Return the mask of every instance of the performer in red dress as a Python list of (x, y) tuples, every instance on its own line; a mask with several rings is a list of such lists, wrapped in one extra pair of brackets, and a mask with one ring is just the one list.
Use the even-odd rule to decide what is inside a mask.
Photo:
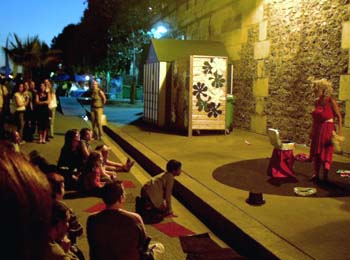
[(319, 174), (321, 167), (323, 168), (324, 180), (328, 182), (328, 175), (332, 162), (332, 158), (334, 150), (334, 147), (332, 143), (332, 134), (335, 130), (334, 121), (335, 117), (337, 118), (338, 128), (338, 134), (342, 135), (342, 120), (336, 100), (331, 97), (333, 89), (332, 83), (325, 79), (324, 79), (314, 81), (314, 92), (317, 98), (315, 104), (315, 108), (312, 113), (313, 121), (312, 131), (310, 136), (311, 140), (310, 154), (310, 158), (314, 163), (314, 173), (311, 179), (319, 180)]

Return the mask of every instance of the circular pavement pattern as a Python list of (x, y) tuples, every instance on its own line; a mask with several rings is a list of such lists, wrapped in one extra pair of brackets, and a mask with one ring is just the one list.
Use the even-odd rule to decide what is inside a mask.
[[(294, 187), (314, 187), (317, 189), (317, 193), (311, 197), (335, 197), (350, 196), (350, 178), (341, 177), (334, 172), (339, 169), (350, 169), (350, 163), (333, 162), (332, 168), (329, 174), (329, 183), (310, 181), (313, 170), (312, 162), (310, 163), (295, 161), (294, 166), (294, 171), (297, 177), (298, 178), (285, 178), (281, 179), (273, 178), (267, 175), (267, 171), (269, 162), (269, 158), (261, 158), (263, 159), (245, 160), (224, 165), (214, 170), (213, 175), (214, 179), (226, 185), (243, 190), (255, 192), (261, 192), (267, 194), (271, 194), (289, 196), (296, 196), (294, 193)], [(321, 174), (321, 180), (324, 175)]]

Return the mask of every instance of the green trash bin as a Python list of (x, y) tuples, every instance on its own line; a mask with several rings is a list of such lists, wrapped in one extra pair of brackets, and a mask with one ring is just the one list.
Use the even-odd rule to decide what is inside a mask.
[(231, 94), (227, 94), (226, 99), (226, 131), (231, 132), (233, 129), (233, 113), (235, 97)]

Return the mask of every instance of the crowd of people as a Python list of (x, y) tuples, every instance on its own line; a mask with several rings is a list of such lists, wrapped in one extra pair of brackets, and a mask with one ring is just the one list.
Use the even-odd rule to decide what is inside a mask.
[(5, 121), (13, 121), (15, 125), (20, 138), (20, 142), (33, 141), (33, 136), (37, 130), (39, 137), (38, 143), (44, 144), (54, 137), (54, 125), (55, 113), (57, 106), (57, 101), (54, 88), (51, 81), (47, 79), (41, 81), (38, 88), (33, 80), (27, 81), (17, 81), (11, 88), (9, 82), (5, 82), (5, 79), (1, 79), (0, 86), (0, 138), (4, 137)]
[[(150, 239), (147, 235), (143, 219), (145, 211), (151, 212), (163, 217), (172, 213), (171, 196), (175, 176), (179, 175), (181, 171), (181, 163), (171, 159), (167, 165), (167, 171), (146, 183), (142, 189), (139, 199), (143, 201), (143, 209), (138, 208), (138, 213), (133, 212), (123, 209), (126, 195), (123, 185), (118, 176), (118, 172), (129, 172), (135, 163), (128, 158), (125, 163), (116, 162), (109, 158), (110, 148), (104, 144), (100, 144), (93, 148), (91, 144), (93, 132), (90, 128), (69, 129), (65, 134), (63, 146), (60, 151), (57, 164), (50, 164), (46, 158), (34, 150), (27, 155), (22, 153), (20, 148), (22, 139), (18, 130), (13, 131), (9, 139), (0, 141), (0, 201), (4, 207), (0, 219), (3, 232), (6, 241), (0, 245), (4, 259), (44, 259), (81, 260), (86, 258), (78, 246), (77, 238), (83, 235), (83, 227), (73, 210), (64, 203), (65, 189), (71, 189), (86, 196), (96, 196), (101, 198), (107, 206), (105, 210), (88, 218), (86, 231), (89, 244), (89, 255), (91, 259), (154, 259), (150, 249)], [(50, 92), (45, 92), (46, 86), (44, 82), (40, 86), (41, 90), (36, 93), (38, 100), (44, 102), (49, 99)], [(161, 243), (152, 244), (152, 250), (165, 251)], [(44, 132), (40, 140), (45, 140)], [(43, 129), (38, 127), (39, 132)]]

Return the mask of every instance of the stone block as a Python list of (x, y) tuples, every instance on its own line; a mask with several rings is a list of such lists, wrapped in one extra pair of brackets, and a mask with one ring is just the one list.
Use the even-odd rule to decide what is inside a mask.
[(261, 59), (268, 58), (270, 53), (270, 41), (266, 40), (268, 41), (263, 41), (254, 43), (254, 59)]
[(266, 134), (267, 124), (267, 118), (266, 116), (256, 115), (252, 115), (251, 120), (251, 131), (261, 134)]
[(265, 65), (263, 60), (259, 60), (257, 64), (257, 74), (258, 78), (261, 78), (265, 76)]
[(259, 23), (259, 41), (263, 41), (266, 40), (267, 36), (267, 21), (263, 21)]
[(255, 79), (253, 85), (253, 96), (256, 97), (267, 97), (268, 95), (268, 78), (257, 78), (259, 79)]
[(343, 127), (342, 132), (343, 130), (343, 135), (345, 138), (345, 140), (343, 144), (342, 143), (342, 148), (343, 152), (348, 153), (350, 153), (350, 128), (348, 127)]
[(255, 24), (259, 23), (263, 20), (264, 10), (262, 2), (261, 4), (254, 8), (250, 9), (244, 10), (242, 17), (242, 25), (243, 27), (247, 27), (253, 24)]
[(256, 104), (255, 111), (257, 115), (264, 115), (265, 106), (265, 102), (263, 98), (257, 98), (256, 100)]
[[(344, 122), (344, 126), (346, 127), (350, 127), (350, 101), (346, 101), (345, 115)], [(348, 137), (349, 139), (350, 137), (350, 136)]]
[(341, 43), (342, 48), (346, 49), (350, 48), (350, 23), (348, 20), (347, 22), (343, 22), (342, 29), (342, 45)]
[(350, 99), (350, 75), (341, 75), (340, 78), (339, 99), (340, 100), (345, 100), (349, 101)]

